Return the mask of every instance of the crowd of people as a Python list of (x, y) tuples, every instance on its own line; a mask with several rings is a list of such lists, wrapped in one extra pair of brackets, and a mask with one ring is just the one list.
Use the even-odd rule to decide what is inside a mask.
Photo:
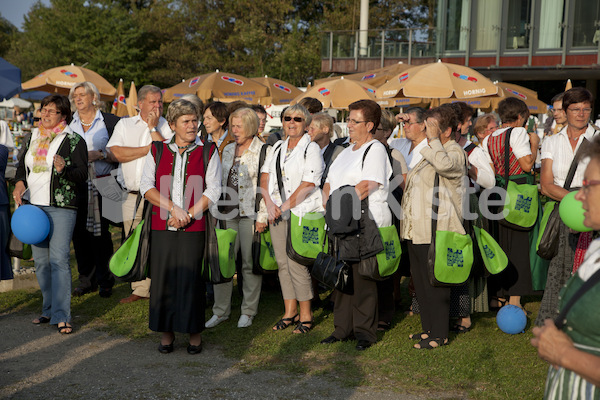
[[(286, 108), (281, 115), (283, 131), (269, 135), (264, 130), (266, 110), (242, 102), (205, 104), (193, 95), (171, 102), (163, 119), (162, 90), (149, 84), (139, 90), (138, 116), (120, 119), (101, 110), (98, 89), (86, 81), (73, 87), (68, 97), (56, 94), (42, 100), (40, 125), (23, 145), (12, 195), (17, 205), (27, 202), (43, 209), (52, 224), (47, 240), (33, 246), (33, 256), (43, 299), (42, 312), (33, 324), (56, 324), (60, 333), (71, 334), (70, 298), (99, 290), (100, 297), (110, 297), (115, 280), (108, 267), (113, 250), (108, 219), (101, 214), (103, 200), (93, 180), (113, 175), (126, 194), (122, 203), (123, 239), (140, 223), (145, 203), (151, 209), (150, 261), (146, 280), (132, 283), (132, 293), (120, 303), (149, 300), (149, 328), (162, 334), (158, 351), (172, 353), (176, 332), (189, 334), (189, 354), (202, 352), (202, 330), (214, 328), (230, 318), (233, 283), (207, 284), (202, 274), (208, 213), (216, 216), (222, 228), (237, 231), (233, 253), (239, 255), (237, 277), (242, 299), (238, 328), (250, 327), (259, 310), (263, 277), (254, 271), (253, 242), (257, 233), (270, 232), (284, 312), (272, 329), (278, 331), (290, 328), (294, 334), (308, 334), (314, 326), (313, 308), (325, 304), (318, 296), (322, 286), (311, 277), (311, 266), (290, 253), (291, 221), (321, 215), (328, 223), (329, 251), (348, 264), (352, 291), (334, 290), (329, 300), (333, 303), (334, 331), (320, 343), (356, 340), (356, 350), (365, 350), (377, 342), (377, 331), (391, 329), (399, 298), (398, 289), (401, 276), (410, 276), (411, 312), (420, 314), (422, 331), (410, 335), (416, 349), (431, 349), (449, 344), (450, 330), (463, 334), (472, 329), (471, 314), (509, 304), (523, 308), (522, 296), (542, 293), (536, 274), (542, 274), (546, 282), (533, 340), (542, 357), (570, 372), (549, 374), (554, 383), (575, 374), (593, 385), (600, 377), (571, 366), (581, 351), (597, 366), (599, 340), (582, 308), (576, 305), (562, 333), (553, 324), (566, 300), (559, 294), (565, 284), (574, 291), (599, 268), (596, 235), (600, 201), (594, 201), (600, 180), (598, 129), (589, 122), (594, 98), (583, 88), (571, 89), (553, 99), (554, 124), (541, 141), (536, 131), (525, 129), (530, 116), (527, 106), (520, 99), (508, 98), (499, 103), (498, 114), (477, 115), (466, 103), (447, 104), (427, 110), (415, 107), (397, 115), (366, 99), (351, 104), (346, 118), (349, 136), (334, 141), (335, 121), (311, 98)], [(539, 179), (542, 195), (557, 201), (576, 189), (586, 211), (585, 224), (596, 231), (579, 233), (560, 223), (558, 252), (546, 269), (532, 266), (545, 263), (536, 255), (533, 228), (523, 229), (497, 218), (499, 206), (488, 206), (489, 190), (507, 187), (508, 182), (536, 184), (536, 161), (541, 160)], [(438, 231), (474, 237), (474, 227), (488, 231), (509, 259), (504, 271), (490, 275), (476, 254), (468, 280), (450, 286), (436, 284), (429, 267)], [(394, 225), (402, 244), (401, 267), (389, 278), (378, 282), (364, 272), (377, 269), (377, 254), (384, 250), (379, 230)], [(334, 200), (350, 188), (361, 214), (355, 224), (336, 221)], [(73, 241), (80, 283), (72, 292), (69, 247)], [(389, 139), (398, 124), (403, 126), (405, 138)], [(212, 317), (205, 321), (206, 300), (213, 297)], [(7, 200), (0, 210), (0, 222), (6, 226)], [(579, 151), (586, 154), (566, 178)], [(564, 386), (549, 386), (553, 394)]]

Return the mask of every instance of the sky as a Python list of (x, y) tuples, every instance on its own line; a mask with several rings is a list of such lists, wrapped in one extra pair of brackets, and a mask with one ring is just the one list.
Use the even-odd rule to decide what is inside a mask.
[[(0, 0), (0, 15), (8, 20), (20, 30), (22, 30), (23, 17), (38, 0)], [(50, 0), (39, 0), (45, 5), (50, 5)]]

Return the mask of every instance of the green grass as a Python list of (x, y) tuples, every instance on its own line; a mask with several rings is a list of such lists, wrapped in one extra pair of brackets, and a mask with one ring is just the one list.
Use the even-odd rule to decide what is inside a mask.
[[(413, 342), (408, 339), (408, 334), (420, 331), (420, 320), (418, 316), (407, 316), (401, 312), (397, 313), (391, 330), (379, 336), (379, 342), (368, 350), (360, 353), (354, 349), (355, 341), (322, 346), (319, 342), (333, 331), (333, 314), (322, 310), (315, 311), (315, 328), (307, 335), (293, 335), (290, 329), (274, 332), (270, 329), (283, 314), (283, 302), (279, 293), (263, 292), (258, 313), (251, 328), (237, 329), (241, 300), (235, 287), (230, 320), (203, 333), (203, 341), (220, 347), (226, 356), (236, 361), (238, 367), (245, 372), (264, 370), (282, 370), (299, 375), (318, 375), (334, 381), (345, 387), (362, 386), (392, 390), (399, 389), (419, 394), (441, 392), (458, 393), (465, 392), (470, 399), (538, 399), (542, 397), (547, 365), (537, 357), (535, 349), (530, 345), (531, 326), (521, 335), (507, 335), (499, 330), (495, 321), (495, 313), (473, 314), (473, 329), (465, 334), (450, 336), (450, 345), (429, 351), (412, 349)], [(72, 314), (75, 327), (88, 326), (135, 340), (158, 341), (158, 335), (148, 329), (148, 302), (140, 301), (125, 305), (118, 304), (119, 300), (130, 293), (129, 284), (118, 282), (110, 299), (100, 298), (96, 292), (72, 300)], [(0, 294), (0, 313), (15, 313), (26, 314), (39, 312), (41, 305), (41, 292), (32, 290), (18, 290)], [(526, 298), (526, 308), (534, 313), (528, 318), (531, 325), (539, 307), (539, 298)], [(208, 306), (206, 312), (207, 319), (213, 314)], [(74, 286), (76, 282), (77, 270), (73, 268)], [(402, 286), (406, 295), (406, 280)]]

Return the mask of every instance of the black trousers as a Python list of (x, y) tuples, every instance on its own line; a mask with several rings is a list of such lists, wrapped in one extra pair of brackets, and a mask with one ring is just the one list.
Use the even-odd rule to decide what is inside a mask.
[[(374, 344), (377, 340), (378, 305), (377, 286), (375, 281), (364, 279), (358, 272), (358, 268), (359, 262), (350, 264), (352, 269), (354, 289), (354, 295), (348, 295), (336, 290), (334, 301), (334, 323), (335, 329), (332, 335), (339, 339), (344, 339), (353, 334), (359, 340), (365, 340)], [(375, 256), (361, 262), (377, 262)]]
[(449, 330), (449, 316), (451, 287), (435, 287), (430, 284), (427, 269), (427, 263), (429, 244), (418, 245), (408, 241), (408, 250), (410, 259), (411, 273), (419, 306), (422, 328), (424, 332), (430, 332), (430, 337), (443, 339), (448, 338)]
[[(100, 236), (94, 236), (93, 232), (89, 232), (86, 228), (87, 214), (87, 191), (80, 190), (79, 192), (81, 201), (77, 211), (76, 222), (72, 238), (79, 275), (79, 287), (83, 289), (94, 289), (98, 287), (108, 289), (113, 287), (115, 281), (114, 277), (109, 270), (109, 261), (113, 253), (113, 246), (110, 232), (109, 231), (109, 221), (105, 218), (101, 217), (101, 232)], [(102, 199), (100, 195), (99, 201), (100, 211), (102, 208)]]

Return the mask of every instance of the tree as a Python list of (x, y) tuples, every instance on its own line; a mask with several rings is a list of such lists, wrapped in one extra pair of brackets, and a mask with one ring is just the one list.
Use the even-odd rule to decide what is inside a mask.
[(10, 48), (10, 44), (14, 36), (18, 34), (18, 30), (11, 22), (4, 18), (5, 17), (0, 16), (0, 57), (4, 57)]

